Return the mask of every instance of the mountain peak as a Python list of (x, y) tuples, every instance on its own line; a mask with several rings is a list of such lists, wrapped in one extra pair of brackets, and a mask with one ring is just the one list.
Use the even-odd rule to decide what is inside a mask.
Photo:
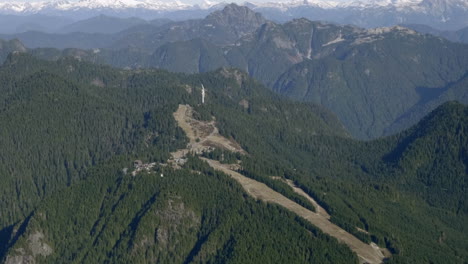
[(205, 18), (209, 21), (211, 20), (218, 24), (228, 27), (233, 28), (241, 35), (255, 31), (257, 29), (267, 21), (261, 14), (253, 11), (247, 7), (238, 5), (233, 3), (224, 7), (224, 9), (212, 13)]
[(211, 14), (207, 16), (209, 17), (226, 18), (231, 20), (246, 21), (246, 22), (253, 21), (261, 22), (262, 24), (266, 22), (266, 19), (259, 13), (255, 12), (249, 8), (245, 6), (240, 6), (234, 3), (233, 3), (226, 5), (222, 10), (214, 12)]

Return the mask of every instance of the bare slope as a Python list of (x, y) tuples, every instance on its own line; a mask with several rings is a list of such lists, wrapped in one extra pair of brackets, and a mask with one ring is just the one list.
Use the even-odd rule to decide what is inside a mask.
[[(325, 233), (336, 238), (341, 242), (346, 244), (351, 250), (357, 254), (362, 263), (382, 263), (385, 257), (383, 253), (387, 249), (382, 249), (373, 243), (367, 244), (361, 241), (352, 235), (331, 222), (328, 215), (320, 210), (316, 213), (303, 207), (279, 193), (273, 190), (264, 184), (244, 176), (234, 170), (237, 167), (229, 164), (222, 164), (217, 161), (203, 158), (210, 166), (227, 174), (240, 183), (247, 193), (256, 199), (282, 206), (302, 217), (320, 229)], [(186, 149), (172, 153), (174, 160), (182, 158), (189, 152), (199, 153), (205, 151), (209, 151), (213, 146), (245, 154), (246, 152), (236, 143), (231, 140), (225, 138), (218, 133), (215, 125), (215, 121), (207, 122), (196, 120), (192, 117), (192, 108), (187, 105), (179, 105), (178, 110), (174, 113), (174, 117), (181, 128), (183, 129), (190, 141)], [(293, 185), (296, 192), (299, 192), (298, 188)]]

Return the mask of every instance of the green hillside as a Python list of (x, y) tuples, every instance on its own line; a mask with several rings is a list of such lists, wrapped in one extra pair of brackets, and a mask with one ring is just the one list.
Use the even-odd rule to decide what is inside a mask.
[[(283, 208), (255, 201), (232, 179), (193, 157), (178, 171), (165, 164), (171, 151), (184, 147), (187, 141), (172, 115), (180, 104), (190, 104), (199, 120), (210, 120), (212, 115), (222, 135), (239, 143), (249, 155), (241, 156), (215, 150), (211, 157), (234, 162), (239, 158), (242, 165), (241, 173), (264, 183), (298, 203), (308, 204), (284, 184), (270, 177), (277, 176), (290, 179), (317, 200), (331, 214), (331, 220), (366, 243), (373, 242), (393, 253), (388, 263), (462, 263), (468, 256), (466, 239), (467, 205), (466, 179), (468, 172), (467, 107), (455, 102), (443, 104), (412, 128), (394, 136), (366, 142), (351, 139), (333, 114), (318, 106), (289, 100), (274, 94), (239, 70), (224, 69), (197, 75), (177, 74), (153, 70), (123, 70), (89, 64), (68, 58), (52, 62), (42, 61), (26, 54), (13, 54), (0, 69), (1, 94), (0, 117), (2, 124), (0, 147), (1, 206), (0, 256), (8, 263), (18, 261), (100, 263), (104, 262), (221, 263), (255, 263), (266, 260), (273, 263), (349, 263), (358, 261), (349, 249)], [(150, 173), (131, 174), (135, 159), (156, 163)], [(206, 104), (200, 105), (200, 83), (207, 88)]]
[[(48, 194), (71, 184), (84, 177), (88, 168), (108, 159), (115, 155), (135, 153), (148, 150), (151, 157), (163, 160), (167, 159), (168, 151), (185, 144), (184, 137), (176, 126), (172, 116), (179, 103), (190, 103), (194, 105), (200, 95), (195, 91), (188, 93), (186, 87), (198, 87), (201, 81), (207, 86), (236, 87), (235, 75), (215, 73), (200, 77), (196, 77), (174, 74), (162, 71), (127, 71), (83, 63), (69, 58), (51, 62), (42, 61), (25, 54), (16, 54), (11, 56), (0, 70), (1, 95), (0, 114), (2, 125), (0, 145), (1, 156), (0, 169), (3, 180), (0, 211), (2, 215), (0, 226), (5, 227), (28, 215), (39, 201)], [(302, 104), (290, 110), (301, 113), (306, 123), (301, 120), (294, 121), (304, 133), (346, 134), (334, 116), (318, 108), (312, 111), (310, 105)], [(238, 103), (243, 99), (251, 101), (252, 109), (265, 106), (284, 116), (276, 106), (288, 101), (277, 97), (254, 81), (250, 80), (243, 90), (231, 90), (229, 106), (244, 109)], [(164, 151), (158, 150), (158, 154), (152, 154), (149, 148), (153, 145), (158, 146)]]
[[(257, 263), (265, 261), (273, 263), (357, 263), (357, 258), (345, 247), (281, 208), (258, 203), (244, 195), (242, 190), (225, 175), (218, 173), (195, 161), (185, 169), (176, 171), (163, 167), (156, 168), (157, 174), (142, 173), (134, 177), (121, 171), (125, 166), (130, 167), (133, 162), (121, 157), (90, 171), (88, 180), (59, 193), (47, 200), (23, 223), (24, 233), (19, 237), (12, 240), (13, 246), (6, 261), (23, 260), (33, 255), (37, 262), (108, 263), (148, 262), (169, 263)], [(33, 237), (42, 234), (43, 251), (34, 251)], [(19, 248), (24, 248), (24, 254), (17, 254)], [(159, 177), (159, 173), (164, 173), (164, 178)], [(195, 174), (193, 170), (203, 172)]]
[[(39, 200), (48, 193), (70, 184), (85, 176), (86, 169), (117, 154), (129, 153), (145, 147), (145, 139), (151, 141), (145, 126), (145, 116), (152, 111), (171, 113), (171, 100), (180, 100), (183, 94), (175, 92), (176, 83), (173, 76), (161, 73), (156, 82), (144, 73), (137, 76), (133, 73), (85, 64), (79, 64), (76, 60), (67, 59), (52, 63), (37, 60), (27, 55), (18, 54), (10, 57), (6, 64), (0, 68), (1, 91), (0, 115), (2, 126), (0, 148), (2, 158), (0, 168), (2, 177), (1, 206), (1, 227), (11, 224), (29, 214)], [(181, 136), (174, 123), (160, 118), (166, 129), (158, 138), (158, 142), (170, 142)], [(152, 87), (160, 87), (162, 93), (150, 95), (144, 91), (155, 90)], [(160, 99), (167, 96), (172, 97), (168, 101)], [(138, 85), (138, 90), (131, 88)]]
[(466, 256), (466, 223), (468, 219), (466, 213), (468, 164), (466, 159), (468, 146), (466, 139), (467, 107), (457, 103), (446, 103), (434, 111), (417, 125), (406, 131), (394, 136), (369, 142), (328, 141), (328, 148), (310, 149), (310, 163), (302, 165), (298, 162), (294, 164), (296, 169), (303, 168), (302, 173), (292, 173), (291, 177), (318, 199), (327, 204), (327, 208), (332, 214), (332, 219), (357, 235), (356, 226), (369, 231), (368, 239), (392, 249), (395, 254), (388, 263), (462, 263)]

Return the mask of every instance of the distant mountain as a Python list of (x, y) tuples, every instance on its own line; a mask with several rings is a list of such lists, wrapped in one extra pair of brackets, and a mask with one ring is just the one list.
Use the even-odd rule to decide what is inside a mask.
[(442, 29), (451, 30), (455, 30), (468, 25), (468, 3), (463, 0), (443, 0), (385, 1), (355, 1), (340, 3), (321, 2), (322, 4), (312, 1), (296, 2), (294, 5), (282, 4), (253, 5), (251, 8), (263, 13), (267, 18), (275, 19), (279, 21), (285, 21), (292, 18), (304, 17), (313, 20), (320, 20), (343, 24), (351, 24), (367, 28), (378, 27), (385, 27), (405, 23), (405, 24), (412, 23), (423, 24)]
[(231, 4), (224, 7), (223, 10), (213, 12), (203, 19), (182, 21), (167, 24), (160, 27), (143, 27), (141, 31), (139, 26), (120, 33), (119, 38), (111, 48), (115, 49), (128, 48), (136, 48), (148, 52), (154, 52), (155, 49), (164, 44), (177, 41), (185, 41), (197, 38), (202, 38), (216, 45), (232, 45), (240, 38), (257, 30), (266, 20), (261, 14), (254, 12), (246, 7)]
[(460, 41), (464, 43), (468, 43), (468, 27), (466, 27), (462, 29), (457, 31), (456, 33), (459, 40)]
[(88, 18), (75, 20), (60, 16), (52, 16), (39, 14), (27, 15), (10, 15), (0, 14), (0, 34), (17, 34), (32, 31), (46, 33), (56, 33), (63, 34), (76, 32), (87, 33), (102, 33), (107, 34), (116, 33), (134, 26), (145, 24), (155, 26), (159, 26), (171, 22), (171, 20), (166, 18), (145, 20), (137, 17), (116, 17), (99, 14), (98, 16)]
[(444, 31), (435, 29), (426, 25), (416, 24), (411, 24), (407, 25), (402, 25), (405, 27), (410, 28), (418, 32), (425, 34), (430, 34), (435, 36), (439, 36), (455, 42), (468, 43), (468, 27), (466, 27), (456, 31)]
[(147, 62), (149, 67), (161, 68), (176, 72), (196, 73), (212, 71), (224, 66), (230, 66), (224, 55), (223, 51), (218, 47), (203, 39), (194, 39), (189, 41), (170, 43), (166, 44), (157, 49), (149, 58)]
[[(268, 18), (280, 22), (287, 21), (291, 19), (304, 17), (313, 20), (318, 20), (344, 24), (352, 24), (362, 27), (374, 27), (393, 26), (399, 24), (425, 24), (442, 30), (457, 30), (468, 25), (468, 3), (463, 0), (397, 0), (355, 1), (335, 2), (319, 0), (294, 0), (290, 1), (264, 3), (246, 2), (244, 5), (263, 14)], [(84, 0), (80, 1), (38, 2), (18, 2), (0, 3), (0, 14), (20, 14), (24, 15), (35, 14), (58, 15), (70, 17), (74, 19), (83, 19), (102, 14), (123, 17), (138, 17), (146, 19), (161, 18), (169, 18), (173, 20), (184, 20), (205, 17), (208, 13), (222, 8), (227, 4), (223, 2), (212, 2), (206, 1), (200, 5), (178, 1), (173, 2), (142, 0), (100, 1)]]
[(28, 47), (31, 48), (42, 48), (51, 47), (60, 49), (73, 48), (90, 49), (109, 46), (116, 40), (116, 36), (112, 34), (90, 33), (83, 33), (79, 32), (63, 34), (51, 33), (45, 33), (38, 31), (30, 31), (26, 32), (9, 35), (4, 35), (0, 34), (0, 38), (7, 39), (18, 39)]
[(159, 19), (155, 19), (149, 20), (149, 24), (153, 26), (159, 27), (160, 26), (173, 22), (172, 20), (166, 18), (163, 18)]
[(55, 16), (40, 14), (25, 15), (15, 14), (0, 14), (0, 34), (10, 34), (21, 33), (29, 31), (37, 31), (46, 32), (50, 33), (55, 32), (61, 28), (76, 21), (62, 16)]
[[(273, 86), (274, 90), (298, 99), (311, 101), (326, 106), (340, 117), (352, 134), (360, 138), (371, 138), (389, 134), (410, 126), (440, 103), (447, 100), (465, 100), (468, 90), (464, 85), (468, 68), (468, 46), (449, 42), (426, 35), (421, 35), (404, 28), (367, 30), (345, 37), (336, 33), (336, 39), (321, 45), (333, 46), (333, 54), (319, 59), (302, 61), (289, 68), (277, 80)], [(408, 118), (410, 112), (413, 112), (412, 118)]]
[[(34, 31), (16, 34), (0, 34), (0, 38), (7, 39), (11, 39), (18, 38), (27, 46), (31, 48), (40, 48), (50, 47), (62, 49), (67, 48), (78, 48), (85, 49), (100, 48), (121, 49), (137, 49), (140, 51), (152, 53), (160, 46), (170, 42), (190, 40), (196, 38), (202, 38), (218, 45), (229, 45), (234, 43), (240, 38), (257, 30), (267, 20), (261, 16), (262, 15), (247, 8), (232, 4), (227, 6), (222, 10), (213, 12), (203, 19), (189, 20), (180, 22), (164, 23), (168, 20), (161, 20), (157, 19), (149, 22), (133, 26), (114, 34), (106, 33), (89, 33), (94, 30), (80, 30), (84, 32), (61, 34), (50, 34)], [(129, 20), (121, 20), (117, 18), (99, 17), (93, 19), (80, 22), (78, 24), (84, 24), (91, 28), (95, 25), (94, 27), (104, 30), (96, 20), (105, 20), (128, 21)]]
[(125, 19), (121, 18), (105, 16), (106, 15), (99, 15), (101, 16), (91, 18), (73, 23), (66, 26), (58, 30), (56, 33), (71, 33), (75, 32), (90, 33), (105, 33), (109, 34), (116, 33), (137, 25), (145, 24), (148, 22), (142, 19), (136, 18), (129, 18)]

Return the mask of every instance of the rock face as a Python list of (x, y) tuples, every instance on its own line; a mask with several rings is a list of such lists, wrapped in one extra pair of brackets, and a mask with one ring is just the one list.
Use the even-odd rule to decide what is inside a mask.
[(49, 245), (44, 242), (44, 235), (41, 231), (37, 231), (28, 236), (27, 242), (27, 248), (19, 248), (15, 249), (14, 253), (7, 256), (5, 264), (32, 264), (36, 263), (35, 257), (38, 256), (47, 257), (53, 253), (53, 249)]
[(29, 249), (31, 250), (33, 257), (40, 255), (45, 257), (53, 253), (53, 251), (51, 247), (43, 241), (44, 239), (44, 234), (38, 231), (34, 232), (36, 233), (30, 235), (28, 239), (29, 245)]

